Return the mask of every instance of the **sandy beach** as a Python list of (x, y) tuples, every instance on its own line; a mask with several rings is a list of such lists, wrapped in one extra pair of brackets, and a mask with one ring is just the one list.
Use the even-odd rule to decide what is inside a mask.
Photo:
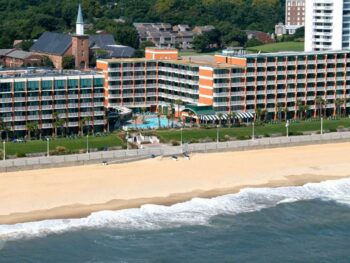
[(177, 161), (166, 158), (160, 158), (131, 163), (104, 166), (101, 164), (88, 166), (4, 173), (0, 175), (0, 224), (9, 224), (58, 218), (71, 218), (87, 216), (94, 211), (123, 209), (127, 208), (138, 207), (144, 204), (171, 204), (188, 200), (194, 197), (209, 197), (238, 192), (241, 188), (252, 187), (266, 187), (293, 186), (350, 176), (350, 143), (332, 144), (248, 151), (227, 153), (195, 154), (191, 156), (191, 161), (181, 158)]

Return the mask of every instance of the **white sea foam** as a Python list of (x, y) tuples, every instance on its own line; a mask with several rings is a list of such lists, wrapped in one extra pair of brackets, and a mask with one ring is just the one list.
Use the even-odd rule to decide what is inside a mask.
[(236, 215), (237, 214), (258, 211), (265, 208), (273, 207), (282, 203), (295, 202), (303, 200), (321, 199), (334, 201), (350, 206), (350, 179), (343, 179), (334, 181), (327, 181), (320, 183), (313, 183), (298, 187), (262, 188), (255, 189), (247, 188), (236, 194), (227, 195), (209, 199), (199, 198), (195, 198), (190, 201), (169, 206), (151, 205), (145, 205), (140, 208), (115, 211), (108, 211), (96, 212), (85, 218), (77, 219), (47, 220), (38, 222), (26, 223), (11, 225), (0, 225), (0, 241), (27, 238), (33, 238), (45, 236), (51, 234), (55, 234), (82, 229), (89, 229), (107, 227), (121, 229), (144, 230), (149, 230), (182, 226), (187, 225), (205, 225), (209, 224), (212, 217), (217, 215), (224, 214)]

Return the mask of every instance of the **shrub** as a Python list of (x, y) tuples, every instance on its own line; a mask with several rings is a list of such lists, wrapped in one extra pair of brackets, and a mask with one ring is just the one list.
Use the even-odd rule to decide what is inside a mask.
[(231, 139), (232, 138), (228, 135), (224, 135), (224, 141), (230, 141)]
[(16, 153), (16, 157), (18, 158), (22, 158), (26, 157), (26, 154), (24, 153), (18, 152), (20, 153)]
[(58, 154), (63, 153), (64, 153), (68, 150), (64, 147), (62, 146), (57, 146), (55, 150)]
[(332, 132), (337, 132), (337, 129), (333, 128), (330, 128), (329, 131)]
[(171, 140), (170, 142), (172, 146), (178, 146), (181, 144), (179, 142), (175, 140)]
[(267, 137), (271, 137), (270, 134), (264, 134), (264, 137), (269, 138)]

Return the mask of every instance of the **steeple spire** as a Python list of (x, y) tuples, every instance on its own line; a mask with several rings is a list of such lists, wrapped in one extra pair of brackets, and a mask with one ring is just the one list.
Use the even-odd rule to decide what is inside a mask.
[(82, 10), (80, 3), (79, 5), (77, 18), (76, 25), (76, 34), (79, 35), (84, 35), (84, 24)]

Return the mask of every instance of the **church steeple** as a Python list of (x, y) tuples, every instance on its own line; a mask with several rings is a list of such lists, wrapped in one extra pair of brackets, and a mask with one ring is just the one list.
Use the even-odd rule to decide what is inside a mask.
[(84, 24), (82, 10), (80, 3), (79, 5), (77, 18), (76, 25), (76, 35), (84, 35)]

